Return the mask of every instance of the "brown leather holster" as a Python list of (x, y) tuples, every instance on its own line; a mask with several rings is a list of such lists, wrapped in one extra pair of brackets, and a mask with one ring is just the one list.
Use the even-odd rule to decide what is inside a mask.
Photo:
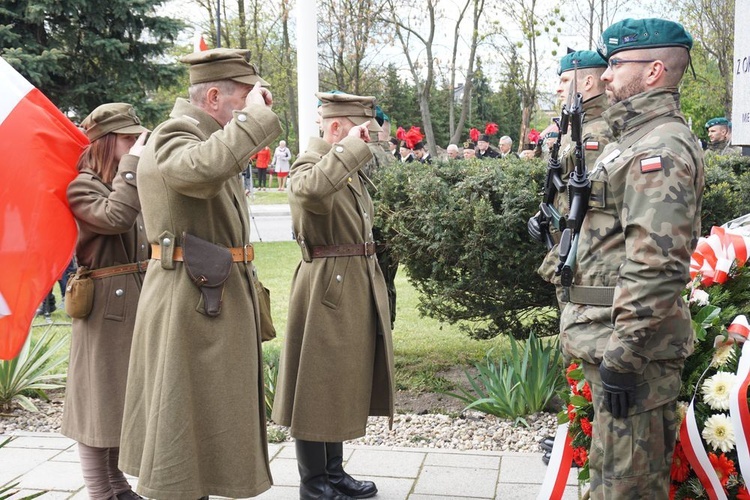
[(228, 248), (219, 246), (187, 233), (183, 233), (182, 242), (184, 265), (194, 285), (198, 287), (204, 301), (206, 316), (217, 317), (221, 311), (222, 300), (224, 285), (229, 276), (233, 263), (232, 255)]

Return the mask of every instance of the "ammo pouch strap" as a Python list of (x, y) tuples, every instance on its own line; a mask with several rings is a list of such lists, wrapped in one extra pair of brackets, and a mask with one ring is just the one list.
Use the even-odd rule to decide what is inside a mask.
[(121, 275), (125, 274), (140, 273), (146, 272), (149, 262), (150, 261), (140, 261), (133, 263), (113, 266), (95, 269), (96, 270), (89, 270), (88, 275), (91, 279), (99, 279), (107, 277)]
[(313, 259), (318, 258), (338, 257), (357, 256), (373, 256), (376, 252), (376, 246), (374, 242), (366, 242), (368, 243), (319, 246), (312, 246), (311, 249), (312, 250), (311, 255)]
[(615, 287), (591, 286), (586, 286), (574, 285), (570, 287), (569, 296), (569, 302), (577, 304), (586, 305), (603, 306), (610, 307), (613, 305), (614, 293)]
[(182, 244), (184, 266), (194, 285), (198, 287), (203, 297), (206, 314), (211, 317), (220, 316), (224, 284), (228, 278), (232, 269), (233, 259), (229, 249), (209, 242), (187, 233), (183, 233)]

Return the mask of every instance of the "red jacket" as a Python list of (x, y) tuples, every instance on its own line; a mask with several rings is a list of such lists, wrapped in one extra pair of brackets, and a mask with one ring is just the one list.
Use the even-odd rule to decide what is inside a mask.
[(251, 159), (256, 161), (256, 167), (262, 169), (268, 168), (270, 161), (271, 153), (270, 148), (266, 147), (251, 157)]

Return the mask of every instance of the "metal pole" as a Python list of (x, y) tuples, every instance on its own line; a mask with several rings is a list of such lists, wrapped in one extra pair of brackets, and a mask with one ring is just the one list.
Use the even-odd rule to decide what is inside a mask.
[(220, 7), (221, 3), (221, 0), (217, 0), (216, 19), (217, 35), (216, 48), (221, 47), (221, 11)]
[(300, 153), (306, 150), (309, 138), (318, 136), (318, 127), (316, 123), (317, 113), (317, 100), (313, 94), (318, 91), (319, 80), (318, 69), (316, 0), (296, 0), (296, 32), (297, 42), (298, 112), (300, 135), (299, 139)]

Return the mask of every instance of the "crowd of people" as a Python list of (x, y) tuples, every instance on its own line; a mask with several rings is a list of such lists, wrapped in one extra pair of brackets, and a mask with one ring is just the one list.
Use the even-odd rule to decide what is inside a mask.
[[(272, 153), (269, 146), (282, 132), (267, 85), (243, 50), (215, 49), (184, 56), (190, 74), (189, 99), (178, 98), (169, 118), (147, 135), (131, 105), (116, 102), (97, 107), (82, 124), (91, 142), (79, 160), (79, 173), (67, 193), (80, 230), (76, 250), (78, 264), (92, 271), (94, 302), (87, 316), (74, 319), (70, 366), (62, 432), (77, 441), (89, 497), (95, 500), (182, 499), (256, 496), (271, 487), (264, 399), (261, 314), (245, 196), (252, 188), (240, 180), (252, 157), (256, 164), (260, 189), (267, 189), (267, 170), (272, 167), (288, 193), (294, 233), (301, 255), (293, 280), (272, 419), (289, 428), (296, 445), (301, 500), (367, 498), (378, 494), (374, 482), (354, 480), (343, 468), (343, 441), (364, 436), (368, 416), (394, 416), (393, 323), (395, 319), (394, 276), (398, 263), (383, 244), (384, 234), (373, 224), (372, 171), (391, 161), (431, 163), (420, 128), (400, 129), (390, 140), (388, 118), (371, 97), (335, 92), (317, 94), (320, 135), (294, 160), (284, 140)], [(560, 60), (558, 93), (563, 101), (577, 88), (584, 114), (581, 130), (591, 192), (583, 209), (560, 190), (548, 205), (561, 216), (557, 221), (540, 212), (529, 221), (530, 233), (551, 245), (538, 273), (555, 287), (562, 312), (560, 339), (565, 358), (580, 360), (593, 391), (596, 429), (590, 454), (591, 498), (667, 498), (671, 458), (677, 432), (676, 404), (682, 367), (693, 343), (690, 314), (680, 295), (687, 281), (690, 256), (699, 236), (704, 152), (680, 111), (678, 85), (688, 64), (692, 39), (680, 24), (662, 19), (626, 19), (605, 29), (599, 50), (571, 52)], [(495, 148), (489, 143), (497, 128), (489, 126), (461, 147), (451, 143), (446, 149), (447, 158), (502, 158), (514, 155), (511, 138), (503, 135)], [(541, 151), (560, 139), (561, 181), (575, 184), (575, 149), (569, 134), (550, 128), (538, 141)], [(723, 117), (706, 123), (714, 150), (728, 152), (730, 124)], [(561, 237), (568, 230), (576, 244), (572, 263), (559, 261)], [(139, 477), (136, 494), (122, 472)], [(569, 265), (568, 280), (559, 269)]]

